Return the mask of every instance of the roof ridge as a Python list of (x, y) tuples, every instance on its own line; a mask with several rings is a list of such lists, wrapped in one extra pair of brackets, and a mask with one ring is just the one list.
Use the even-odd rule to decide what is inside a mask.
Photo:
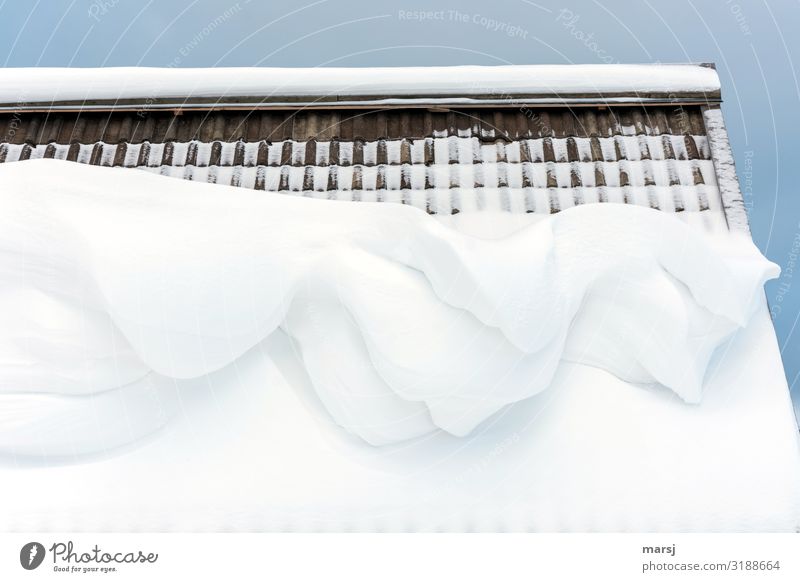
[(357, 106), (412, 107), (484, 104), (493, 106), (522, 103), (541, 104), (589, 104), (603, 102), (717, 102), (721, 95), (719, 78), (712, 64), (657, 64), (498, 65), (492, 66), (338, 68), (262, 68), (254, 67), (195, 69), (129, 67), (97, 68), (0, 68), (0, 108), (26, 110), (36, 106), (113, 109), (128, 106), (151, 108), (288, 108)]

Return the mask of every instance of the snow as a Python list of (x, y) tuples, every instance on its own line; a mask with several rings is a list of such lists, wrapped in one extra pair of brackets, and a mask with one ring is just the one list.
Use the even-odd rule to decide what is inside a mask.
[[(586, 204), (550, 216), (505, 212), (528, 203), (519, 190), (458, 201), (477, 210), (437, 218), (400, 204), (351, 204), (168, 179), (147, 173), (39, 159), (0, 166), (0, 268), (3, 284), (0, 308), (0, 476), (7, 494), (20, 501), (0, 516), (0, 529), (263, 529), (468, 530), (791, 529), (799, 525), (800, 453), (788, 393), (761, 286), (778, 272), (742, 233), (705, 232), (670, 214), (632, 205)], [(425, 192), (409, 191), (410, 201), (425, 208)], [(56, 480), (60, 489), (43, 495)]]
[(22, 105), (31, 103), (75, 100), (193, 98), (209, 97), (226, 98), (253, 96), (331, 96), (340, 95), (418, 97), (450, 95), (462, 98), (490, 95), (500, 100), (519, 94), (565, 95), (570, 93), (665, 92), (717, 92), (721, 86), (715, 69), (696, 65), (505, 65), (499, 66), (411, 67), (399, 68), (200, 68), (191, 69), (126, 67), (92, 68), (0, 68), (0, 103)]
[[(2, 167), (4, 268), (13, 298), (4, 304), (6, 348), (0, 378), (4, 384), (33, 392), (74, 395), (108, 391), (142, 379), (149, 370), (174, 378), (198, 377), (226, 366), (281, 326), (299, 343), (318, 394), (341, 425), (371, 443), (385, 445), (441, 429), (463, 436), (504, 406), (546, 390), (561, 359), (592, 363), (634, 383), (660, 383), (690, 402), (700, 401), (706, 365), (716, 347), (750, 318), (763, 281), (778, 274), (746, 237), (731, 238), (721, 249), (664, 213), (629, 205), (584, 205), (572, 208), (573, 194), (566, 191), (557, 204), (563, 211), (493, 242), (462, 235), (409, 206), (331, 204), (325, 201), (165, 180), (140, 173), (41, 160)], [(48, 303), (52, 315), (34, 341), (26, 314), (31, 293)], [(275, 183), (287, 169), (290, 192), (302, 189), (304, 167), (267, 168), (266, 183)], [(509, 196), (482, 197), (477, 201), (486, 218), (512, 205)], [(449, 166), (436, 166), (446, 172), (431, 179), (449, 197)], [(375, 167), (364, 169), (363, 183), (375, 186)], [(5, 447), (16, 453), (12, 430)], [(75, 278), (92, 282), (75, 288)], [(76, 370), (82, 360), (93, 365)]]
[(663, 390), (628, 384), (597, 368), (562, 362), (550, 390), (506, 409), (467, 438), (454, 438), (440, 432), (399, 446), (375, 448), (350, 437), (331, 421), (309, 382), (297, 350), (281, 332), (252, 349), (235, 363), (207, 377), (179, 381), (152, 375), (162, 399), (169, 395), (180, 407), (167, 428), (136, 449), (72, 464), (30, 464), (19, 458), (0, 465), (2, 492), (11, 500), (0, 512), (0, 531), (34, 532), (85, 531), (495, 531), (795, 532), (800, 525), (800, 449), (777, 344), (763, 299), (754, 320), (715, 357), (702, 403), (689, 407)]
[(729, 229), (749, 234), (749, 226), (747, 214), (736, 173), (733, 155), (728, 138), (721, 109), (708, 109), (703, 113), (708, 136), (708, 146), (711, 151), (718, 178), (718, 185)]

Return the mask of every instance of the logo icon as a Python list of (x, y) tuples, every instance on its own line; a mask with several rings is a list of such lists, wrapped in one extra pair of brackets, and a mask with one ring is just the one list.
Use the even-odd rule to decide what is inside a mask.
[(23, 546), (20, 552), (20, 562), (23, 568), (27, 570), (32, 570), (40, 566), (44, 559), (46, 551), (43, 545), (37, 542), (29, 542)]

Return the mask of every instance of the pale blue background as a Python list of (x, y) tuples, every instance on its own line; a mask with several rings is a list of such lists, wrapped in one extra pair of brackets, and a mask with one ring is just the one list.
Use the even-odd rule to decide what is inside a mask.
[[(669, 2), (617, 0), (559, 2), (418, 0), (411, 2), (325, 0), (273, 3), (253, 1), (88, 0), (0, 0), (0, 57), (6, 66), (107, 66), (130, 65), (159, 66), (345, 66), (530, 63), (663, 62), (716, 62), (723, 83), (724, 111), (741, 176), (747, 156), (752, 162), (751, 226), (757, 245), (769, 258), (785, 268), (791, 259), (793, 241), (800, 247), (800, 140), (800, 88), (794, 64), (800, 60), (797, 31), (800, 20), (799, 0), (766, 1), (762, 0), (673, 0)], [(767, 287), (787, 375), (795, 400), (796, 410), (800, 410), (800, 270), (795, 281), (787, 275)], [(441, 10), (440, 19), (425, 21), (402, 19), (400, 12)], [(516, 35), (493, 30), (481, 24), (483, 18), (518, 27)]]

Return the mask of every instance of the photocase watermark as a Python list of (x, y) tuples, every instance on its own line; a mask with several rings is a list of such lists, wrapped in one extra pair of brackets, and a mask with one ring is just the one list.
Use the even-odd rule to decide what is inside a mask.
[(473, 92), (481, 92), (494, 99), (506, 101), (512, 107), (514, 107), (535, 125), (538, 129), (541, 135), (548, 135), (553, 132), (552, 128), (547, 119), (541, 114), (539, 109), (530, 106), (524, 101), (513, 95), (500, 90), (495, 86), (490, 87), (476, 83), (472, 85)]
[[(253, 0), (245, 0), (242, 2), (237, 2), (220, 13), (195, 33), (193, 37), (181, 47), (178, 50), (175, 56), (166, 66), (166, 68), (176, 68), (180, 66), (185, 58), (187, 57), (216, 31), (220, 27), (243, 10), (244, 5), (248, 4)], [(144, 118), (155, 102), (156, 98), (152, 96), (146, 99), (141, 107), (136, 111), (137, 117)]]
[(754, 198), (753, 182), (754, 152), (751, 150), (744, 151), (744, 161), (740, 176), (741, 188), (744, 204), (747, 210), (752, 210)]
[[(16, 135), (17, 131), (21, 126), (23, 121), (19, 110), (15, 109), (12, 113), (12, 115), (8, 125), (4, 136), (0, 143), (11, 142)], [(20, 107), (24, 106), (24, 104), (19, 104)]]
[(671, 123), (678, 126), (673, 128), (673, 130), (680, 134), (687, 134), (692, 133), (691, 120), (689, 114), (680, 101), (680, 97), (673, 93), (669, 93), (666, 98), (667, 102), (673, 105), (676, 105), (673, 111), (673, 119)]
[(120, 0), (93, 0), (87, 11), (89, 17), (98, 22), (115, 7), (122, 1)]
[(509, 37), (527, 39), (529, 31), (515, 24), (505, 21), (499, 20), (477, 13), (462, 12), (454, 9), (446, 10), (432, 10), (428, 11), (410, 10), (398, 10), (398, 19), (404, 21), (422, 22), (431, 21), (446, 21), (478, 26), (494, 33), (501, 33)]
[(749, 24), (740, 4), (733, 0), (725, 0), (725, 3), (728, 7), (730, 12), (733, 16), (740, 30), (744, 36), (752, 36), (752, 32), (750, 29)]
[(601, 47), (594, 37), (594, 32), (586, 32), (577, 26), (580, 20), (580, 14), (576, 14), (571, 10), (563, 7), (556, 15), (556, 22), (561, 24), (575, 39), (583, 44), (588, 49), (597, 56), (600, 61), (606, 64), (613, 64), (621, 62), (614, 57)]
[(24, 121), (22, 114), (23, 109), (28, 105), (27, 98), (27, 92), (22, 92), (18, 97), (15, 107), (11, 112), (11, 117), (9, 120), (5, 133), (0, 141), (0, 143), (8, 143), (13, 141), (19, 129), (21, 128)]
[[(237, 2), (218, 15), (194, 35), (191, 40), (179, 49), (175, 64), (172, 66), (177, 66), (180, 62), (180, 57), (186, 57), (213, 33), (216, 29), (238, 13), (243, 9), (242, 3)], [(251, 0), (246, 0), (243, 4), (248, 4)]]
[(34, 570), (43, 564), (48, 554), (52, 557), (52, 571), (68, 573), (105, 573), (116, 572), (121, 565), (148, 564), (155, 564), (159, 557), (158, 553), (140, 551), (105, 551), (96, 544), (90, 549), (77, 550), (72, 540), (65, 542), (57, 542), (52, 544), (48, 550), (40, 542), (30, 542), (23, 545), (20, 551), (20, 566), (26, 570)]
[(460, 491), (464, 483), (472, 482), (487, 471), (491, 471), (497, 460), (514, 448), (521, 440), (520, 433), (515, 431), (496, 443), (492, 448), (485, 452), (473, 462), (457, 473), (450, 479), (439, 486), (428, 489), (423, 496), (427, 502), (433, 502), (442, 499), (446, 499), (456, 491)]
[(35, 542), (29, 542), (23, 546), (20, 552), (20, 563), (23, 568), (27, 570), (33, 570), (39, 567), (45, 558), (46, 552), (44, 547), (41, 543)]
[(798, 266), (798, 257), (800, 257), (800, 223), (798, 223), (797, 228), (785, 261), (781, 264), (781, 273), (777, 283), (777, 288), (772, 302), (770, 306), (770, 313), (773, 320), (780, 316), (785, 301), (792, 288), (793, 276)]

